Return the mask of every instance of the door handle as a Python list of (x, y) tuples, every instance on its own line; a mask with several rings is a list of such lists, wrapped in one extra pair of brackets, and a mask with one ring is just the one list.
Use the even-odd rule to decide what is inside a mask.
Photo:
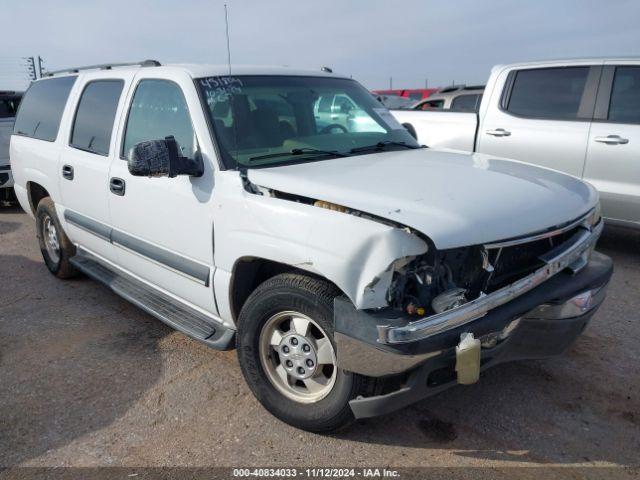
[(74, 178), (74, 170), (72, 166), (68, 165), (63, 165), (62, 170), (62, 177), (68, 180), (73, 180)]
[(110, 180), (110, 191), (116, 195), (123, 196), (125, 193), (125, 182), (122, 178), (112, 177)]
[(598, 136), (594, 138), (594, 141), (611, 145), (625, 144), (629, 143), (629, 139), (623, 138), (618, 135), (609, 135), (607, 136)]
[(498, 129), (488, 130), (485, 132), (489, 135), (490, 135), (498, 137), (503, 137), (512, 135), (511, 134), (511, 132), (506, 130), (502, 128), (496, 128)]

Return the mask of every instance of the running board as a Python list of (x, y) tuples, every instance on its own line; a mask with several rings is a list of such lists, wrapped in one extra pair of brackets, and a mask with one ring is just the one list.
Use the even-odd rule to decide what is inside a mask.
[(106, 265), (93, 255), (83, 250), (79, 249), (77, 254), (69, 260), (73, 266), (91, 278), (104, 284), (114, 292), (165, 323), (175, 329), (218, 350), (227, 350), (235, 347), (235, 330), (228, 328), (214, 318), (196, 310), (169, 296), (125, 273)]

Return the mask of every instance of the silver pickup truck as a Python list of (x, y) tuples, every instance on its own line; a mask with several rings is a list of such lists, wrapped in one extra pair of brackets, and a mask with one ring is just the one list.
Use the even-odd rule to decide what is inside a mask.
[(13, 179), (10, 166), (9, 157), (9, 149), (10, 139), (13, 129), (16, 112), (22, 95), (20, 92), (10, 91), (0, 91), (0, 202), (2, 202), (14, 199), (12, 188), (13, 186)]
[(392, 112), (398, 120), (413, 127), (419, 141), (431, 147), (472, 151), (524, 161), (568, 173), (593, 184), (600, 193), (603, 215), (608, 222), (640, 229), (640, 58), (596, 59), (551, 61), (497, 66), (493, 68), (478, 112), (402, 110)]

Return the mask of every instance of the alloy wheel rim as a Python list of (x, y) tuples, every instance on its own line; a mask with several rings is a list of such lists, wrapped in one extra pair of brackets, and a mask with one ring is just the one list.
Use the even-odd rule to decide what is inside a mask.
[(329, 338), (322, 328), (310, 317), (295, 311), (285, 311), (277, 314), (268, 319), (261, 331), (259, 342), (259, 352), (262, 365), (271, 384), (281, 393), (290, 399), (302, 403), (314, 403), (326, 397), (332, 390), (336, 380), (337, 370), (335, 352)]
[(43, 220), (43, 238), (45, 247), (50, 258), (53, 262), (58, 263), (60, 258), (60, 246), (58, 238), (57, 230), (54, 223), (49, 215), (46, 215)]

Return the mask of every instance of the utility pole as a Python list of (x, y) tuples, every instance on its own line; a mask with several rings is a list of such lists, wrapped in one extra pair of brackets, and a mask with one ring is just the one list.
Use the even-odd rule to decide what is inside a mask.
[(425, 78), (425, 89), (428, 89), (428, 78)]
[(389, 89), (392, 90), (393, 88), (393, 81), (392, 77), (389, 77)]
[(34, 57), (26, 57), (27, 65), (27, 70), (29, 78), (29, 79), (33, 81), (37, 79), (35, 62)]

